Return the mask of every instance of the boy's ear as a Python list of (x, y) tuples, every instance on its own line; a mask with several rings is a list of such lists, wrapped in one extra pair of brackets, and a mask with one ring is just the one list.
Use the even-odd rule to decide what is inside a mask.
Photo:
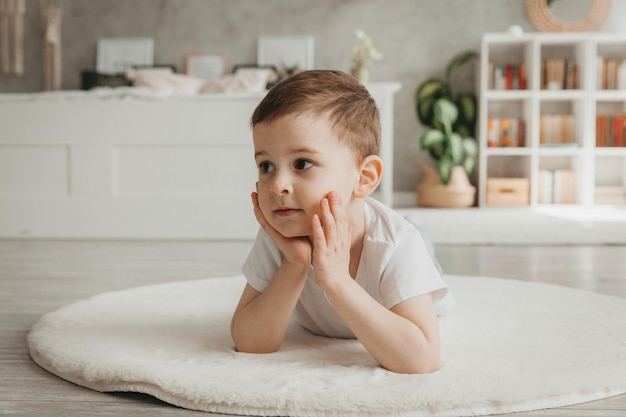
[(383, 169), (382, 161), (380, 157), (376, 155), (370, 155), (361, 162), (359, 166), (359, 177), (358, 181), (355, 185), (353, 192), (353, 196), (359, 198), (364, 198), (372, 194), (379, 184), (381, 180)]

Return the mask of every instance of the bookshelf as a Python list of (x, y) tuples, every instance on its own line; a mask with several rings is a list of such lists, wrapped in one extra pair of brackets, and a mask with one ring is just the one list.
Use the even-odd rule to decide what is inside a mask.
[(478, 203), (480, 207), (488, 206), (487, 189), (502, 178), (523, 179), (529, 186), (518, 188), (529, 193), (528, 198), (519, 200), (531, 205), (546, 204), (626, 204), (626, 150), (625, 143), (626, 103), (626, 35), (587, 33), (573, 33), (485, 34), (482, 39), (479, 87), (479, 132)]

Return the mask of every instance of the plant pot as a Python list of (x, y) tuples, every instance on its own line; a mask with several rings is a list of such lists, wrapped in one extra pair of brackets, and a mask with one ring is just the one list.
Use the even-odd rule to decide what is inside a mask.
[(446, 208), (459, 207), (468, 207), (473, 205), (475, 200), (476, 188), (472, 186), (466, 173), (462, 166), (455, 166), (452, 170), (450, 181), (444, 186), (441, 182), (435, 169), (431, 167), (425, 167), (423, 170), (423, 177), (416, 187), (418, 207), (442, 207)]

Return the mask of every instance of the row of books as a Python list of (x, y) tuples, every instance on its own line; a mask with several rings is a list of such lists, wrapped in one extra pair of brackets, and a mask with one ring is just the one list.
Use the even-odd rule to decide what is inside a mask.
[(540, 118), (540, 145), (570, 145), (575, 143), (574, 117), (570, 114), (564, 115), (542, 115)]
[(596, 186), (594, 193), (594, 203), (597, 204), (625, 205), (626, 205), (626, 189), (622, 186)]
[[(573, 59), (543, 59), (541, 63), (541, 89), (553, 90), (576, 89), (580, 88), (579, 79), (579, 68)], [(512, 63), (498, 64), (491, 62), (489, 66), (488, 88), (492, 90), (523, 90), (527, 88), (526, 68), (524, 63)], [(597, 70), (596, 89), (626, 89), (626, 59), (612, 59), (597, 57)]]
[(555, 90), (574, 89), (579, 89), (578, 72), (578, 66), (573, 59), (546, 59), (541, 61), (541, 89)]
[(599, 57), (597, 59), (597, 70), (596, 85), (597, 89), (626, 89), (626, 59), (610, 59)]
[(491, 90), (523, 90), (527, 88), (527, 79), (526, 75), (525, 64), (514, 64), (510, 63), (502, 64), (489, 63), (489, 67), (488, 88)]
[(596, 147), (624, 147), (625, 144), (626, 114), (617, 114), (613, 115), (596, 115)]
[(558, 169), (554, 170), (540, 169), (538, 179), (538, 202), (541, 204), (575, 204), (575, 191), (576, 187), (575, 182), (575, 172), (571, 169)]
[(521, 147), (525, 146), (525, 121), (517, 118), (489, 118), (487, 121), (487, 139), (488, 147)]

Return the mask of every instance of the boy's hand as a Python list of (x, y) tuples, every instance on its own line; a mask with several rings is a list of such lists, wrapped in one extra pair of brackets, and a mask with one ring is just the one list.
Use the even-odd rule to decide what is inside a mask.
[(312, 220), (313, 240), (313, 257), (312, 261), (314, 269), (316, 282), (320, 287), (335, 280), (349, 276), (349, 272), (351, 241), (351, 229), (339, 195), (331, 191), (326, 198), (322, 199), (320, 216), (314, 215)]
[(254, 191), (251, 195), (254, 208), (254, 213), (257, 220), (260, 225), (276, 245), (279, 250), (283, 255), (285, 261), (295, 265), (306, 265), (308, 267), (311, 263), (311, 254), (312, 250), (311, 245), (307, 237), (299, 237), (289, 238), (285, 237), (272, 227), (264, 216), (260, 208), (258, 201), (258, 193)]

